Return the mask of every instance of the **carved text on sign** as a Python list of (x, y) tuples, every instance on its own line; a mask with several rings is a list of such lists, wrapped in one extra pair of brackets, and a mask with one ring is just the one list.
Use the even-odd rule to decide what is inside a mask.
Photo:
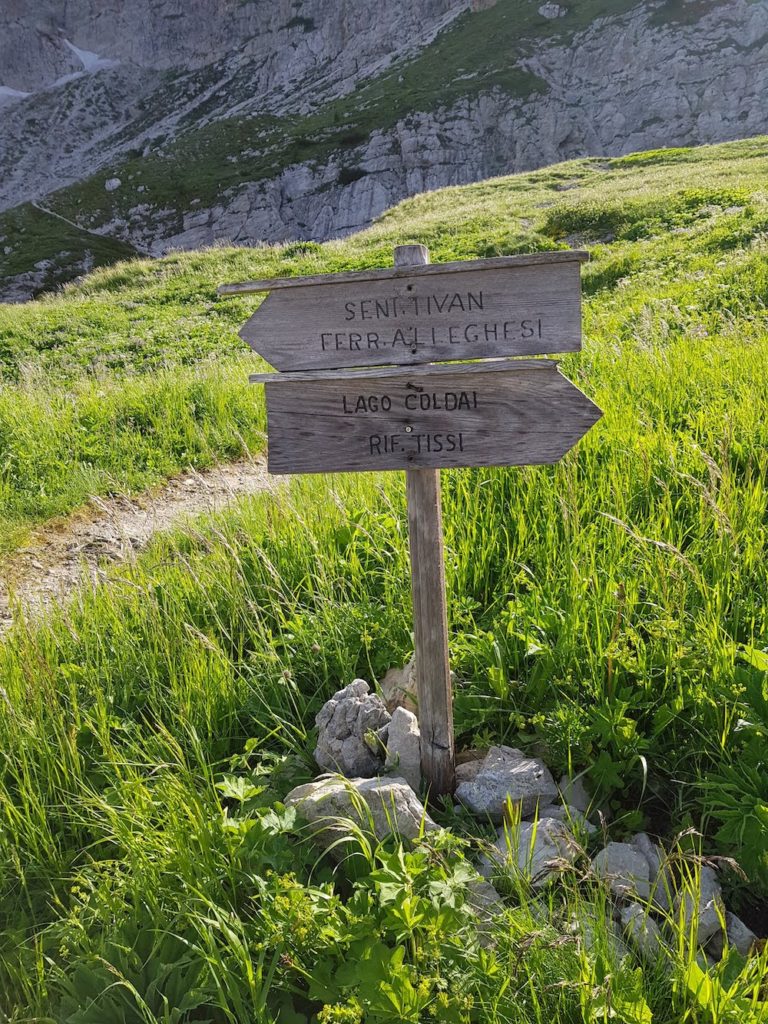
[(375, 351), (383, 353), (401, 346), (415, 354), (419, 349), (432, 349), (433, 358), (437, 349), (453, 345), (528, 342), (537, 339), (541, 341), (544, 336), (543, 321), (541, 317), (534, 320), (455, 324), (446, 324), (441, 326), (396, 328), (391, 330), (320, 332), (319, 343), (323, 352), (347, 350), (351, 352)]
[(576, 351), (581, 347), (580, 266), (584, 253), (558, 252), (433, 266), (331, 275), (327, 278), (285, 279), (229, 287), (243, 290), (270, 289), (269, 295), (240, 333), (275, 368), (286, 371), (334, 369), (371, 365), (404, 365), (428, 362)]
[(342, 376), (314, 372), (257, 376), (253, 379), (265, 382), (270, 433), (269, 470), (274, 474), (475, 466), (539, 464), (558, 461), (600, 417), (600, 411), (560, 373), (554, 360), (499, 360), (488, 362), (345, 372)]
[[(478, 391), (448, 391), (440, 392), (415, 390), (399, 397), (404, 411), (427, 410), (440, 410), (453, 411), (478, 407)], [(340, 399), (343, 412), (348, 415), (376, 414), (380, 412), (388, 413), (397, 408), (398, 397), (387, 395), (352, 395), (342, 394)]]

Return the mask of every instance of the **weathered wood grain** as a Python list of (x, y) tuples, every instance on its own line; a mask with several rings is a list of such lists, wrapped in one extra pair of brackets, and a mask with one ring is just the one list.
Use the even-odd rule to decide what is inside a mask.
[(433, 376), (436, 370), (443, 374), (479, 374), (497, 371), (501, 367), (518, 370), (527, 369), (540, 369), (545, 370), (549, 367), (560, 365), (558, 360), (547, 357), (540, 359), (505, 358), (491, 359), (473, 363), (428, 363), (411, 366), (363, 368), (353, 368), (338, 370), (320, 370), (274, 373), (258, 373), (249, 375), (249, 382), (256, 384), (283, 384), (289, 386), (296, 382), (314, 382), (322, 380), (360, 382), (369, 379), (378, 379), (384, 374), (387, 378), (406, 377), (413, 379)]
[(418, 373), (382, 370), (378, 375), (345, 373), (316, 380), (276, 378), (265, 384), (269, 425), (269, 470), (276, 474), (556, 463), (601, 416), (600, 410), (560, 373), (554, 360), (504, 361), (456, 366), (435, 366)]
[(449, 665), (448, 630), (441, 501), (441, 487), (439, 470), (410, 470), (406, 475), (413, 606), (413, 615), (419, 725), (421, 734), (421, 768), (432, 799), (453, 792), (455, 784), (455, 759), (452, 686)]
[(537, 262), (512, 258), (438, 266), (432, 275), (410, 272), (367, 272), (350, 280), (350, 275), (330, 275), (321, 280), (312, 278), (292, 287), (274, 289), (239, 333), (270, 365), (284, 371), (415, 364), (438, 361), (547, 354), (580, 350), (581, 344), (580, 254), (559, 251)]
[[(455, 787), (455, 759), (452, 686), (449, 661), (447, 609), (440, 473), (438, 469), (412, 469), (406, 473), (417, 689), (421, 745), (421, 769), (432, 799), (452, 793)], [(400, 246), (395, 249), (394, 260), (397, 267), (429, 264), (428, 250), (422, 246)]]
[[(523, 254), (511, 256), (423, 265), (399, 264), (395, 267), (285, 278), (272, 278), (240, 283), (225, 284), (218, 287), (218, 295), (226, 297), (319, 285), (330, 285), (376, 281), (384, 281), (415, 277), (419, 278), (475, 270), (497, 269), (526, 266), (538, 266), (566, 262), (586, 262), (590, 258), (588, 252), (579, 250), (557, 250), (557, 251)], [(424, 245), (411, 248), (425, 249)]]

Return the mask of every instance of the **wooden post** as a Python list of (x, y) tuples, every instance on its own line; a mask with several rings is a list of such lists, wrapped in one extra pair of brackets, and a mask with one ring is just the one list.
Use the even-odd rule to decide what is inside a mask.
[[(432, 799), (452, 792), (455, 784), (455, 761), (452, 694), (449, 664), (447, 610), (441, 504), (440, 470), (436, 469), (406, 470), (413, 606), (415, 657), (417, 681), (418, 713), (421, 736), (421, 769)], [(429, 264), (429, 252), (422, 244), (395, 247), (394, 260), (396, 268)]]

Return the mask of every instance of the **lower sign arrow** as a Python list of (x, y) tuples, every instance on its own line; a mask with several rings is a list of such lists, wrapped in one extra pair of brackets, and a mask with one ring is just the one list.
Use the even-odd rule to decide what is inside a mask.
[(543, 464), (556, 462), (598, 421), (603, 413), (574, 385), (561, 375), (553, 360), (502, 360), (465, 364), (439, 364), (381, 369), (255, 375), (250, 380), (265, 383), (269, 426), (269, 472), (278, 474)]

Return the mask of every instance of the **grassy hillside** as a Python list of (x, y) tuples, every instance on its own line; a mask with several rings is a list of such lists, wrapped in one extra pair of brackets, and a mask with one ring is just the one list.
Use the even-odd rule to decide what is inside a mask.
[[(396, 242), (424, 241), (436, 262), (577, 244), (587, 246), (585, 352), (565, 359), (563, 368), (605, 411), (605, 418), (558, 467), (444, 473), (452, 658), (460, 745), (505, 742), (543, 753), (554, 770), (582, 770), (610, 813), (613, 839), (643, 827), (664, 837), (695, 876), (693, 853), (737, 858), (743, 872), (724, 869), (730, 905), (756, 928), (765, 923), (768, 888), (768, 667), (766, 501), (768, 486), (768, 139), (725, 146), (641, 154), (612, 161), (583, 161), (410, 199), (364, 233), (342, 243), (204, 252), (101, 270), (60, 297), (0, 312), (2, 513), (7, 537), (48, 515), (73, 509), (90, 493), (146, 485), (175, 470), (258, 446), (264, 425), (260, 394), (244, 382), (258, 360), (243, 353), (235, 331), (259, 300), (215, 298), (221, 281), (386, 265)], [(466, 908), (460, 865), (475, 856), (484, 836), (447, 806), (438, 816), (465, 837), (452, 845), (405, 855), (390, 843), (334, 870), (314, 852), (278, 801), (311, 774), (312, 722), (324, 698), (358, 674), (373, 681), (411, 652), (403, 480), (386, 475), (297, 480), (282, 496), (247, 501), (216, 521), (159, 541), (138, 561), (37, 628), (20, 623), (0, 653), (0, 1009), (11, 1021), (112, 1022), (262, 1021), (651, 1022), (765, 1022), (766, 956), (728, 958), (703, 974), (686, 929), (669, 925), (676, 946), (657, 967), (617, 953), (604, 926), (604, 897), (592, 878), (576, 872), (564, 889), (539, 898), (507, 880), (507, 913), (485, 947)]]

